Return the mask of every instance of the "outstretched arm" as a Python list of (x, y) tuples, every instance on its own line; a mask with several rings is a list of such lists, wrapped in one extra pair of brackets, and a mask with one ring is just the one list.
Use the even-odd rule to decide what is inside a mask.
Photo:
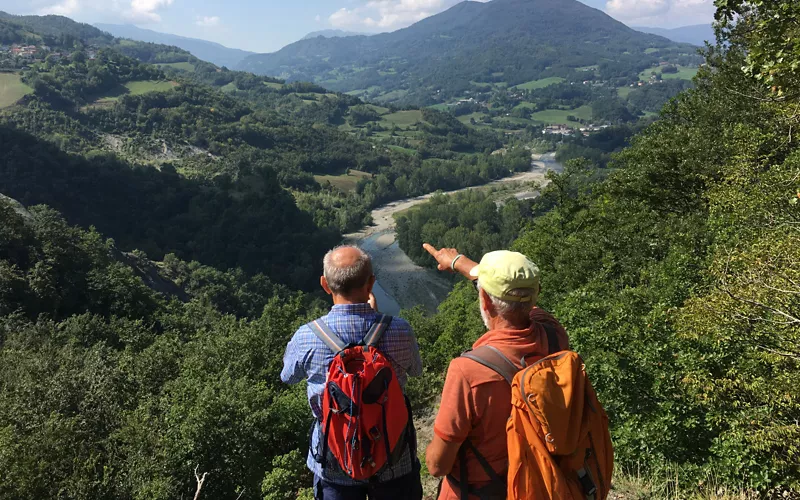
[[(461, 254), (454, 248), (445, 248), (437, 249), (428, 243), (424, 243), (423, 248), (432, 256), (437, 260), (439, 271), (456, 272), (471, 280), (478, 278), (470, 273), (477, 266), (476, 262)], [(452, 268), (454, 260), (456, 264)], [(458, 259), (455, 258), (460, 255)]]

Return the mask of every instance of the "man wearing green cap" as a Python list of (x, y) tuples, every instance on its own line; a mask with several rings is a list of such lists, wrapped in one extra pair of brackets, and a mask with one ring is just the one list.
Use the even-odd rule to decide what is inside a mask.
[(488, 331), (473, 344), (473, 352), (453, 360), (448, 368), (439, 411), (434, 424), (434, 437), (426, 452), (426, 461), (429, 472), (436, 477), (447, 476), (441, 485), (439, 500), (504, 499), (508, 456), (506, 441), (506, 424), (511, 412), (511, 394), (508, 378), (514, 371), (551, 353), (569, 348), (565, 330), (550, 314), (536, 306), (540, 289), (540, 271), (536, 265), (520, 253), (505, 251), (489, 252), (477, 264), (452, 248), (437, 249), (427, 243), (422, 246), (436, 259), (440, 271), (457, 272), (474, 282), (478, 290), (480, 312)]

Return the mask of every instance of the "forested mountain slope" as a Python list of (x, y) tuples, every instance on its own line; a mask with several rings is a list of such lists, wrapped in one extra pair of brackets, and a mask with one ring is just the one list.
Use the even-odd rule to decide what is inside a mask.
[[(250, 273), (264, 271), (274, 280), (300, 288), (313, 287), (321, 253), (336, 242), (341, 231), (353, 230), (367, 223), (371, 206), (395, 198), (479, 183), (528, 166), (527, 154), (490, 157), (501, 144), (497, 134), (469, 128), (448, 115), (430, 110), (407, 110), (397, 116), (416, 116), (416, 125), (390, 132), (378, 124), (368, 126), (384, 133), (380, 141), (367, 138), (358, 117), (380, 118), (377, 112), (353, 97), (333, 94), (311, 84), (287, 84), (245, 73), (227, 71), (196, 61), (194, 71), (177, 70), (169, 63), (148, 65), (119, 53), (122, 46), (129, 52), (137, 47), (107, 36), (98, 30), (60, 17), (32, 17), (0, 20), (9, 29), (4, 36), (24, 36), (38, 41), (41, 52), (20, 69), (17, 78), (33, 92), (0, 113), (0, 126), (10, 147), (4, 148), (0, 191), (29, 204), (45, 203), (60, 210), (70, 223), (98, 227), (104, 234), (116, 238), (124, 250), (141, 249), (155, 260), (170, 252), (221, 268), (240, 267)], [(146, 60), (189, 54), (163, 45), (144, 44)], [(351, 182), (349, 189), (339, 189), (322, 178)], [(47, 35), (34, 32), (40, 26)], [(386, 116), (393, 110), (379, 109)]]
[(180, 36), (141, 28), (128, 24), (95, 24), (96, 27), (118, 38), (123, 38), (140, 41), (175, 46), (187, 51), (201, 60), (210, 62), (216, 65), (232, 68), (247, 56), (253, 54), (253, 52), (227, 47), (217, 43), (205, 40)]
[(716, 38), (713, 26), (709, 24), (701, 24), (697, 25), (685, 26), (675, 28), (637, 27), (636, 25), (633, 28), (640, 31), (665, 37), (676, 42), (685, 43), (689, 43), (699, 46), (704, 46), (706, 41), (710, 42), (712, 45), (716, 42)]
[(355, 32), (336, 29), (326, 29), (324, 30), (314, 31), (309, 33), (300, 39), (302, 40), (320, 37), (331, 38), (339, 37), (356, 36), (369, 36), (369, 33)]
[[(280, 357), (272, 355), (306, 314), (313, 314), (319, 304), (274, 285), (261, 274), (248, 279), (240, 271), (224, 272), (168, 256), (158, 270), (193, 300), (185, 302), (149, 289), (131, 266), (116, 258), (113, 244), (98, 233), (70, 227), (52, 208), (34, 207), (23, 217), (4, 200), (0, 200), (0, 479), (0, 498), (175, 498), (193, 496), (196, 486), (191, 471), (197, 466), (211, 474), (202, 492), (208, 498), (223, 498), (233, 494), (246, 499), (258, 498), (265, 472), (295, 456), (304, 445), (307, 427), (305, 391), (284, 388), (279, 381)], [(143, 257), (132, 256), (143, 267), (154, 265)], [(286, 491), (294, 486), (280, 483)]]
[(611, 78), (635, 68), (637, 73), (665, 56), (692, 55), (694, 48), (679, 45), (660, 37), (637, 32), (601, 12), (575, 0), (495, 0), (485, 3), (465, 1), (442, 13), (423, 20), (405, 29), (366, 37), (318, 38), (296, 42), (274, 53), (249, 56), (237, 68), (256, 73), (290, 79), (313, 81), (333, 90), (350, 91), (379, 87), (387, 101), (398, 100), (427, 104), (470, 90), (472, 82), (505, 82), (510, 86), (545, 77), (570, 77), (576, 69), (599, 65), (601, 79)]
[[(631, 145), (613, 159), (610, 177), (599, 181), (592, 163), (572, 161), (563, 173), (551, 175), (551, 182), (531, 208), (532, 218), (511, 247), (529, 256), (542, 270), (541, 306), (552, 311), (567, 328), (572, 347), (579, 352), (611, 420), (620, 487), (628, 474), (638, 489), (634, 498), (796, 498), (800, 493), (800, 279), (800, 146), (797, 135), (800, 83), (794, 70), (800, 59), (775, 50), (781, 40), (796, 39), (800, 4), (784, 1), (774, 9), (766, 7), (722, 32), (729, 47), (711, 51), (694, 87), (663, 108), (660, 120), (635, 137)], [(508, 241), (507, 230), (519, 227), (519, 210), (497, 209), (479, 199), (464, 197), (434, 202), (398, 221), (398, 241), (412, 256), (422, 259), (421, 242), (492, 251)], [(413, 320), (432, 381), (452, 357), (483, 333), (472, 286), (465, 285), (453, 292), (433, 318), (416, 315)], [(749, 12), (747, 4), (729, 2), (734, 12)]]
[[(52, 40), (61, 56), (36, 60), (14, 72), (33, 92), (0, 111), (0, 190), (25, 203), (25, 208), (0, 196), (0, 498), (162, 499), (195, 498), (195, 474), (209, 473), (199, 498), (283, 499), (308, 496), (312, 478), (305, 467), (309, 419), (305, 387), (279, 383), (283, 347), (296, 327), (321, 313), (326, 304), (296, 288), (312, 286), (322, 251), (339, 238), (335, 229), (373, 204), (410, 193), (478, 182), (530, 164), (527, 150), (491, 155), (501, 140), (489, 130), (478, 130), (434, 110), (386, 110), (303, 84), (289, 85), (241, 73), (218, 72), (223, 81), (144, 64), (115, 50), (65, 33), (37, 34), (30, 23), (21, 33), (18, 23), (0, 34)], [(472, 193), (409, 215), (397, 240), (409, 248), (424, 240), (480, 252), (508, 244), (535, 260), (543, 272), (542, 304), (564, 323), (611, 418), (618, 470), (615, 489), (632, 479), (637, 489), (629, 498), (795, 498), (800, 492), (800, 208), (798, 123), (800, 55), (775, 48), (798, 37), (799, 3), (787, 0), (752, 11), (750, 3), (728, 0), (719, 11), (722, 21), (747, 12), (739, 25), (725, 26), (725, 45), (710, 52), (693, 88), (683, 93), (605, 169), (577, 160), (555, 175), (536, 202), (501, 204)], [(472, 285), (460, 284), (433, 316), (406, 310), (420, 343), (426, 373), (407, 388), (414, 405), (430, 408), (440, 391), (444, 367), (484, 332)], [(355, 166), (367, 174), (350, 190), (337, 190), (314, 174)], [(400, 119), (419, 123), (401, 130)]]

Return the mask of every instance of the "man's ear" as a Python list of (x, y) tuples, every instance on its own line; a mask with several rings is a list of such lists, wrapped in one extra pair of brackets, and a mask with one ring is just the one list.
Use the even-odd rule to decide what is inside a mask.
[(374, 287), (374, 285), (376, 282), (376, 276), (374, 275), (372, 275), (368, 281), (367, 291), (370, 293), (371, 293)]
[(496, 312), (491, 298), (485, 290), (481, 289), (480, 288), (479, 293), (481, 307), (487, 311), (491, 316), (495, 316)]
[(328, 295), (332, 295), (332, 292), (325, 277), (326, 276), (321, 276), (320, 279), (320, 284), (323, 289)]

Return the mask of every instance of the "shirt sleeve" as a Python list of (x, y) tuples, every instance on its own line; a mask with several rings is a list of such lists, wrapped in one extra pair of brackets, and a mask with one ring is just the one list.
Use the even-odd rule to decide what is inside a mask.
[(440, 407), (434, 425), (434, 433), (443, 440), (453, 443), (460, 443), (466, 440), (473, 427), (472, 423), (474, 418), (474, 400), (470, 384), (459, 366), (458, 358), (450, 362), (446, 377)]
[(308, 377), (307, 376), (304, 360), (306, 356), (306, 349), (300, 339), (302, 332), (302, 328), (297, 330), (288, 344), (284, 356), (284, 365), (281, 374), (281, 381), (288, 384), (295, 384)]

